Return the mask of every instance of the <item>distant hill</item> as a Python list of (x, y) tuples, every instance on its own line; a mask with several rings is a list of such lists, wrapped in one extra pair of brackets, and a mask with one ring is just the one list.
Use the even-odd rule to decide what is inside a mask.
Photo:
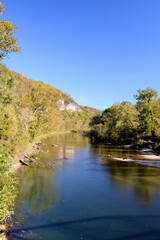
[(90, 112), (90, 113), (94, 115), (99, 114), (103, 113), (101, 112), (103, 111), (92, 107), (86, 106), (84, 106), (86, 110)]
[(2, 75), (0, 87), (5, 90), (0, 92), (1, 110), (1, 117), (0, 121), (3, 122), (3, 130), (0, 131), (0, 138), (4, 140), (5, 145), (12, 146), (11, 151), (15, 151), (18, 147), (32, 141), (37, 137), (43, 135), (54, 132), (59, 133), (59, 132), (74, 131), (85, 131), (89, 130), (89, 123), (93, 115), (99, 112), (99, 110), (89, 107), (84, 107), (79, 105), (68, 95), (64, 93), (58, 89), (42, 82), (33, 80), (26, 77), (13, 71), (8, 70), (5, 66), (1, 64), (1, 77)]

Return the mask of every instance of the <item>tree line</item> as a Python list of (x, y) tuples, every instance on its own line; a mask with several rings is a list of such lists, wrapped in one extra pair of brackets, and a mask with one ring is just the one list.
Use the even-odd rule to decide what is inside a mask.
[(95, 138), (98, 141), (102, 141), (109, 142), (117, 144), (128, 143), (142, 143), (146, 141), (154, 142), (158, 142), (160, 139), (160, 98), (158, 98), (157, 91), (151, 88), (147, 88), (143, 90), (139, 89), (137, 94), (134, 96), (136, 100), (136, 104), (132, 104), (132, 103), (125, 101), (121, 103), (117, 102), (110, 107), (105, 110), (99, 115), (94, 116), (90, 123), (91, 129), (91, 136)]

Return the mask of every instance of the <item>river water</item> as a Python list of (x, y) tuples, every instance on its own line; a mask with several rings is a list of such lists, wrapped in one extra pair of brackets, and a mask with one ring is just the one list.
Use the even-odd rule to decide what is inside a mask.
[[(141, 165), (131, 162), (125, 162), (111, 159), (110, 155), (117, 157), (121, 157), (126, 156), (134, 159), (139, 159), (139, 155), (137, 151), (130, 151), (124, 148), (90, 143), (88, 138), (73, 134), (52, 136), (44, 141), (41, 154), (38, 155), (40, 166), (30, 167), (23, 167), (18, 171), (17, 176), (19, 180), (19, 194), (16, 202), (13, 220), (14, 223), (8, 239), (45, 240), (101, 240), (105, 239), (124, 240), (131, 240), (135, 239), (150, 240), (160, 239), (160, 169)], [(52, 144), (59, 145), (53, 147)]]

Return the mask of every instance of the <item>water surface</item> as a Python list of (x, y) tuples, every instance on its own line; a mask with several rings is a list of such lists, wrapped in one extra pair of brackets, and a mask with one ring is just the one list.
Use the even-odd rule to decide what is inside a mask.
[[(125, 148), (102, 145), (91, 145), (88, 139), (77, 135), (66, 134), (48, 138), (44, 143), (43, 147), (43, 151), (39, 156), (39, 161), (44, 166), (51, 165), (55, 166), (54, 168), (36, 167), (22, 167), (17, 174), (19, 179), (19, 195), (15, 206), (14, 223), (10, 235), (10, 239), (44, 240), (76, 240), (80, 239), (89, 240), (94, 240), (113, 239), (117, 240), (148, 239), (160, 239), (160, 169), (141, 165), (131, 162), (124, 162), (111, 159), (109, 155), (117, 157), (130, 156), (138, 160), (139, 156), (137, 151), (131, 151)], [(54, 148), (51, 144), (58, 144)]]

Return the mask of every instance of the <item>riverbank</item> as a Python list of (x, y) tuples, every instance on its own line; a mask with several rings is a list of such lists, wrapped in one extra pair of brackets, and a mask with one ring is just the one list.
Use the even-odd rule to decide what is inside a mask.
[[(43, 143), (46, 149), (46, 147), (50, 146), (44, 142), (44, 139), (48, 137), (49, 136), (55, 135), (55, 132), (53, 135), (53, 133), (46, 136), (40, 137), (42, 138), (37, 138), (36, 141), (33, 142), (27, 146), (26, 147), (24, 152), (19, 155), (15, 156), (15, 162), (12, 167), (12, 172), (14, 172), (14, 173), (22, 166), (18, 159), (21, 159), (25, 154), (26, 156), (35, 158), (34, 157), (33, 155), (35, 155), (38, 153), (36, 148), (34, 147), (38, 144), (36, 143), (41, 143), (40, 146), (41, 144), (39, 151), (44, 150), (43, 147)], [(145, 163), (146, 165), (149, 164), (144, 161), (146, 160), (145, 159), (150, 161), (151, 163), (151, 160), (160, 160), (160, 156), (156, 154), (153, 150), (144, 148), (145, 149), (137, 150), (141, 155), (143, 159), (143, 164)], [(137, 159), (129, 159), (126, 155), (125, 157), (127, 158), (117, 158), (111, 157), (114, 159), (121, 161), (131, 161), (137, 163), (139, 162), (139, 165), (141, 160)], [(124, 148), (129, 148), (132, 146), (126, 145), (125, 144)], [(38, 162), (38, 158), (36, 161)], [(2, 239), (0, 236), (0, 240)], [(52, 141), (50, 144), (51, 145)]]
[[(20, 153), (17, 155), (13, 156), (10, 160), (12, 163), (9, 170), (8, 171), (6, 175), (13, 175), (13, 178), (15, 178), (16, 171), (21, 167), (22, 167), (22, 162), (21, 164), (20, 159), (23, 159), (24, 156), (28, 156), (28, 158), (32, 157), (37, 154), (40, 150), (40, 147), (39, 149), (35, 148), (37, 141), (32, 143), (31, 143), (24, 147), (24, 151)], [(11, 208), (7, 213), (6, 219), (0, 224), (0, 240), (7, 240), (7, 234), (10, 228), (10, 224), (9, 224), (8, 220), (12, 214), (13, 212), (13, 210)], [(14, 194), (14, 198), (16, 198), (17, 190), (15, 194), (15, 192), (11, 194)], [(15, 181), (13, 188), (15, 189), (16, 187), (16, 183)]]
[[(69, 239), (74, 239), (82, 237), (81, 233), (84, 233), (83, 238), (90, 239), (92, 230), (92, 235), (94, 239), (103, 239), (105, 233), (106, 240), (108, 235), (108, 231), (106, 231), (106, 226), (116, 226), (119, 231), (115, 237), (115, 228), (109, 229), (112, 238), (119, 237), (122, 230), (124, 234), (121, 235), (122, 239), (125, 238), (126, 226), (130, 218), (127, 228), (130, 232), (126, 238), (130, 238), (136, 228), (135, 239), (139, 233), (139, 227), (137, 231), (137, 222), (144, 223), (144, 228), (141, 235), (143, 234), (149, 221), (153, 223), (156, 217), (156, 223), (158, 223), (157, 215), (160, 189), (160, 169), (156, 169), (131, 163), (117, 161), (108, 157), (102, 157), (109, 155), (122, 157), (128, 154), (128, 157), (138, 159), (140, 152), (132, 149), (125, 149), (120, 146), (106, 146), (101, 144), (91, 145), (89, 139), (73, 135), (72, 137), (68, 135), (66, 136), (49, 138), (43, 141), (44, 147), (38, 161), (43, 164), (54, 163), (58, 165), (55, 170), (49, 170), (31, 167), (22, 167), (19, 176), (20, 183), (19, 194), (15, 208), (14, 222), (9, 234), (10, 239), (18, 238), (31, 239), (47, 238), (50, 239), (63, 239), (65, 237)], [(58, 158), (65, 156), (69, 159), (64, 161), (60, 166)], [(66, 226), (71, 229), (75, 229), (78, 231), (66, 231)], [(58, 145), (52, 148), (52, 144)], [(148, 215), (146, 220), (146, 211)], [(101, 206), (96, 208), (94, 206)]]
[[(13, 205), (14, 200), (12, 200), (12, 204), (9, 204), (9, 207), (8, 204), (8, 199), (14, 198), (15, 199), (17, 193), (16, 186), (16, 175), (15, 177), (16, 172), (22, 165), (22, 160), (24, 159), (31, 162), (28, 164), (33, 164), (39, 160), (36, 157), (37, 154), (41, 152), (43, 144), (44, 139), (45, 139), (50, 136), (58, 134), (64, 134), (69, 132), (61, 133), (53, 132), (49, 134), (44, 134), (39, 136), (32, 142), (23, 146), (24, 147), (21, 146), (20, 150), (16, 151), (19, 153), (8, 156), (6, 160), (9, 164), (7, 171), (3, 173), (3, 176), (1, 173), (1, 179), (3, 180), (3, 184), (4, 188), (2, 186), (1, 193), (1, 198), (3, 194), (3, 199), (1, 199), (1, 205), (0, 208), (1, 214), (3, 210), (3, 216), (1, 221), (0, 222), (0, 240), (5, 239), (7, 239), (6, 234), (9, 228), (8, 220), (13, 211), (13, 207), (10, 206)], [(6, 180), (4, 181), (5, 178), (9, 177), (7, 178), (9, 178), (6, 183)], [(5, 194), (4, 192), (3, 188), (4, 190), (5, 188)]]
[(155, 151), (154, 150), (145, 148), (145, 149), (140, 150), (141, 155), (145, 158), (149, 160), (160, 160), (160, 154)]
[(40, 154), (41, 148), (42, 148), (44, 139), (48, 138), (48, 137), (61, 134), (66, 134), (71, 132), (69, 131), (65, 131), (67, 132), (53, 132), (48, 134), (44, 134), (38, 137), (31, 143), (27, 145), (23, 151), (19, 154), (14, 156), (11, 160), (13, 163), (11, 167), (11, 172), (15, 173), (22, 165), (19, 160), (23, 159), (25, 155), (26, 156), (29, 158), (32, 158), (36, 160), (36, 161), (39, 159), (35, 159), (35, 154), (36, 156), (39, 152)]
[(121, 157), (113, 157), (114, 161), (115, 160), (126, 162), (131, 162), (145, 166), (148, 166), (156, 168), (160, 168), (160, 157), (159, 153), (158, 153), (155, 151), (151, 149), (144, 148), (144, 149), (139, 150), (139, 154), (140, 154), (138, 158), (136, 159), (131, 156), (132, 157), (127, 156)]

